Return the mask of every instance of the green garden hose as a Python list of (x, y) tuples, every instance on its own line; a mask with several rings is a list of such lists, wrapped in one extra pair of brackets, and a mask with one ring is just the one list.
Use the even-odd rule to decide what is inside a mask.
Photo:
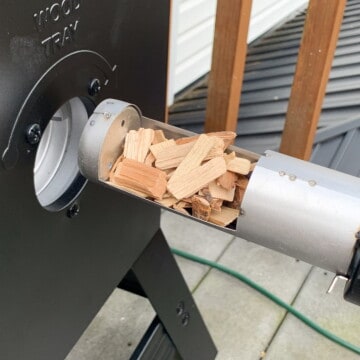
[(235, 278), (246, 284), (266, 297), (293, 315), (305, 324), (323, 336), (335, 343), (357, 354), (360, 354), (360, 347), (357, 346), (339, 337), (325, 329), (290, 305), (285, 302), (258, 284), (242, 274), (215, 262), (197, 256), (172, 247), (173, 254), (192, 261), (214, 268)]

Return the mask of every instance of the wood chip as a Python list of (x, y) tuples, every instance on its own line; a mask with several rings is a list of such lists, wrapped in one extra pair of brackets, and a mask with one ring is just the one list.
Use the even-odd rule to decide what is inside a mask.
[(130, 130), (127, 134), (125, 140), (123, 155), (125, 158), (137, 160), (137, 155), (138, 151), (137, 146), (138, 148), (138, 138), (139, 136), (137, 131), (135, 130)]
[(154, 137), (154, 130), (152, 129), (141, 129), (138, 131), (139, 135), (139, 146), (138, 150), (137, 159), (136, 160), (140, 162), (144, 162), (146, 157), (148, 153)]
[(239, 186), (240, 188), (245, 190), (247, 188), (249, 181), (249, 180), (246, 176), (240, 175), (239, 175), (237, 180), (236, 181), (236, 186)]
[[(216, 137), (223, 140), (223, 150), (225, 150), (233, 141), (236, 137), (236, 133), (235, 132), (227, 131), (219, 131), (221, 132), (216, 132), (206, 133), (205, 135), (212, 137)], [(176, 140), (176, 143), (180, 145), (181, 144), (187, 143), (196, 140), (199, 136), (200, 135), (196, 135), (196, 136), (180, 138)]]
[(223, 200), (221, 199), (215, 199), (213, 198), (210, 202), (210, 206), (212, 210), (217, 211), (221, 211), (223, 203)]
[(170, 140), (166, 140), (150, 146), (150, 151), (154, 156), (156, 160), (158, 158), (158, 154), (163, 150), (171, 146), (172, 146), (176, 145), (175, 140), (171, 139)]
[(245, 193), (245, 189), (241, 188), (240, 186), (236, 186), (233, 200), (231, 202), (227, 202), (226, 205), (228, 207), (239, 210), (241, 208), (241, 204)]
[(235, 192), (235, 187), (229, 190), (226, 189), (221, 186), (217, 185), (218, 184), (214, 181), (208, 184), (210, 193), (213, 198), (221, 199), (227, 201), (233, 201)]
[(157, 199), (161, 199), (165, 193), (167, 184), (166, 178), (166, 174), (162, 171), (131, 159), (124, 159), (117, 167), (115, 171), (113, 180), (116, 185), (127, 187), (148, 195)]
[(224, 146), (224, 142), (222, 139), (215, 137), (211, 138), (214, 139), (214, 144), (213, 146), (206, 157), (205, 156), (205, 160), (209, 160), (216, 157), (223, 156)]
[(194, 145), (178, 166), (168, 183), (170, 186), (174, 182), (178, 180), (184, 175), (196, 168), (199, 167), (210, 151), (213, 147), (215, 143), (215, 138), (211, 138), (205, 135), (200, 135)]
[(232, 160), (236, 158), (236, 155), (234, 151), (230, 153), (224, 153), (224, 155), (223, 156), (227, 164)]
[(153, 154), (150, 152), (149, 152), (145, 159), (144, 163), (149, 166), (153, 166), (154, 162), (155, 162), (155, 158)]
[(158, 157), (155, 163), (155, 166), (160, 169), (163, 170), (169, 169), (177, 167), (192, 148), (196, 142), (193, 142), (180, 145), (176, 145), (170, 146), (158, 153)]
[(224, 153), (225, 148), (236, 138), (236, 133), (225, 131), (199, 135), (177, 139), (166, 140), (163, 130), (156, 130), (140, 128), (138, 131), (130, 130), (126, 136), (123, 153), (118, 159), (108, 175), (111, 185), (140, 197), (153, 199), (162, 206), (171, 208), (184, 215), (191, 215), (200, 219), (214, 223), (221, 226), (227, 226), (238, 218), (242, 201), (249, 181), (249, 172), (254, 170), (256, 163), (251, 164), (249, 160), (237, 157), (235, 152)]
[(251, 162), (247, 159), (243, 158), (239, 158), (237, 157), (227, 162), (227, 170), (234, 172), (238, 174), (246, 175), (249, 174), (251, 166)]
[(221, 157), (217, 157), (198, 167), (194, 169), (180, 178), (168, 185), (167, 189), (175, 197), (180, 200), (181, 199), (193, 195), (212, 181), (219, 177), (226, 172), (226, 165), (225, 160)]
[(234, 188), (235, 187), (235, 183), (237, 179), (237, 175), (235, 173), (228, 171), (216, 180), (216, 183), (227, 190), (230, 190)]
[(196, 195), (195, 194), (192, 198), (192, 215), (202, 220), (207, 221), (208, 221), (211, 213), (211, 207), (209, 202), (204, 198), (200, 196)]
[(179, 201), (175, 198), (171, 196), (166, 198), (165, 197), (162, 199), (156, 199), (155, 201), (160, 204), (166, 207), (171, 207)]
[(152, 143), (153, 144), (157, 144), (163, 142), (167, 140), (165, 136), (163, 131), (161, 130), (155, 130), (154, 133), (154, 137)]
[(112, 181), (113, 181), (114, 174), (117, 168), (118, 164), (122, 161), (123, 161), (124, 157), (123, 153), (116, 161), (111, 170), (110, 171), (109, 176), (109, 180)]
[(186, 209), (190, 209), (192, 208), (192, 204), (190, 200), (190, 202), (186, 201), (181, 201), (176, 204), (177, 207), (181, 207)]
[(182, 137), (175, 140), (176, 144), (179, 145), (188, 144), (186, 143), (194, 142), (198, 139), (200, 135), (195, 135), (197, 136), (186, 137)]
[(191, 197), (186, 197), (182, 199), (182, 202), (184, 202), (191, 205), (189, 206), (191, 207), (192, 202), (191, 198), (192, 199)]
[[(223, 139), (215, 137), (212, 137), (216, 140), (214, 140), (214, 144), (212, 148), (204, 160), (209, 160), (215, 157), (219, 156), (223, 156), (224, 148), (224, 143)], [(181, 138), (176, 140), (176, 144), (178, 145), (182, 145), (186, 144), (193, 143), (199, 139), (200, 135), (196, 136), (187, 138)], [(186, 139), (191, 139), (189, 140)]]
[(139, 191), (137, 191), (131, 188), (124, 186), (117, 185), (117, 184), (112, 181), (107, 181), (106, 183), (123, 191), (128, 192), (138, 197), (144, 198), (148, 198), (148, 194), (143, 193)]
[(232, 144), (237, 135), (235, 132), (229, 131), (219, 131), (221, 132), (217, 132), (207, 133), (208, 136), (214, 136), (223, 140), (224, 144), (224, 150), (230, 145)]
[(230, 224), (235, 220), (237, 219), (240, 213), (240, 211), (238, 210), (226, 207), (222, 207), (222, 212), (212, 211), (209, 220), (210, 221), (215, 224), (221, 226), (226, 226)]
[(148, 153), (154, 137), (154, 130), (141, 128), (137, 131), (131, 129), (126, 136), (125, 140), (124, 151), (124, 157), (127, 159), (131, 159), (143, 163)]
[[(155, 164), (156, 167), (162, 170), (164, 170), (178, 167), (179, 165), (184, 159), (194, 146), (196, 141), (192, 141), (190, 142), (178, 145), (170, 146), (163, 150), (159, 152), (157, 160)], [(207, 155), (203, 160), (210, 160), (216, 157), (223, 156), (223, 140), (214, 137), (215, 141), (213, 146)]]
[(217, 199), (212, 197), (210, 192), (208, 188), (204, 188), (199, 191), (199, 195), (205, 197), (205, 198), (210, 204), (211, 209), (215, 210), (216, 211), (221, 211), (222, 203), (223, 205), (223, 200), (221, 199)]
[(211, 195), (209, 191), (208, 187), (203, 187), (205, 188), (200, 189), (198, 193), (201, 196), (207, 197), (211, 198)]
[(173, 209), (183, 214), (188, 216), (190, 215), (188, 211), (186, 210), (184, 206), (182, 206), (182, 202), (178, 203), (173, 206)]
[(173, 208), (174, 207), (177, 209), (181, 208), (186, 209), (184, 208), (189, 209), (192, 207), (192, 204), (184, 201), (178, 201), (174, 204)]
[(167, 180), (169, 180), (171, 178), (175, 171), (175, 169), (170, 169), (170, 171), (168, 170), (164, 170), (167, 174)]

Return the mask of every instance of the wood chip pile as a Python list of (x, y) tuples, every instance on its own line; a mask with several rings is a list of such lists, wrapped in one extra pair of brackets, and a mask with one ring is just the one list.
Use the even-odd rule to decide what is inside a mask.
[(137, 131), (133, 130), (129, 131), (126, 137), (123, 152), (112, 168), (109, 179), (110, 183), (135, 195), (155, 201), (164, 206), (168, 207), (185, 214), (193, 216), (220, 226), (227, 226), (234, 223), (239, 216), (241, 203), (254, 165), (248, 159), (236, 157), (235, 152), (226, 152), (227, 148), (237, 135), (228, 131), (211, 133), (176, 139), (167, 139), (162, 130), (157, 130), (141, 128)]

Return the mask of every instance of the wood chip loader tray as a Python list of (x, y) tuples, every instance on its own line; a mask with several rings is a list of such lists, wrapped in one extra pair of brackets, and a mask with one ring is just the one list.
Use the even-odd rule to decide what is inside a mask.
[(235, 134), (230, 132), (222, 132), (198, 135), (142, 116), (140, 110), (135, 106), (118, 100), (108, 99), (99, 105), (85, 127), (79, 144), (79, 168), (85, 177), (108, 188), (125, 193), (138, 199), (191, 218), (234, 235), (302, 260), (348, 278), (345, 296), (351, 301), (359, 303), (360, 299), (356, 281), (360, 266), (359, 242), (360, 236), (360, 179), (329, 169), (268, 150), (263, 156), (229, 145), (234, 140)]
[(106, 185), (162, 207), (221, 228), (236, 229), (236, 222), (241, 213), (241, 204), (249, 179), (258, 159), (258, 155), (229, 146), (236, 137), (235, 133), (228, 131), (197, 135), (160, 122), (142, 117), (138, 107), (114, 100), (107, 100), (98, 108), (85, 129), (81, 140), (79, 164), (83, 174), (90, 179), (102, 182)]

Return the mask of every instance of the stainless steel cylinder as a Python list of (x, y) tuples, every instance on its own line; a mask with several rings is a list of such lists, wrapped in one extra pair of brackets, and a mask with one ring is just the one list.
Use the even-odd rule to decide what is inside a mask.
[(80, 139), (78, 157), (78, 163), (81, 173), (88, 179), (96, 182), (100, 180), (103, 181), (107, 180), (111, 168), (121, 152), (123, 141), (128, 131), (139, 128), (141, 123), (141, 112), (136, 106), (119, 100), (107, 99), (98, 105), (93, 114), (87, 123)]
[(312, 264), (339, 274), (346, 274), (353, 255), (357, 232), (360, 228), (360, 179), (352, 176), (271, 151), (267, 151), (265, 156), (261, 157), (252, 175), (242, 203), (243, 215), (238, 218), (236, 235), (243, 238)]

